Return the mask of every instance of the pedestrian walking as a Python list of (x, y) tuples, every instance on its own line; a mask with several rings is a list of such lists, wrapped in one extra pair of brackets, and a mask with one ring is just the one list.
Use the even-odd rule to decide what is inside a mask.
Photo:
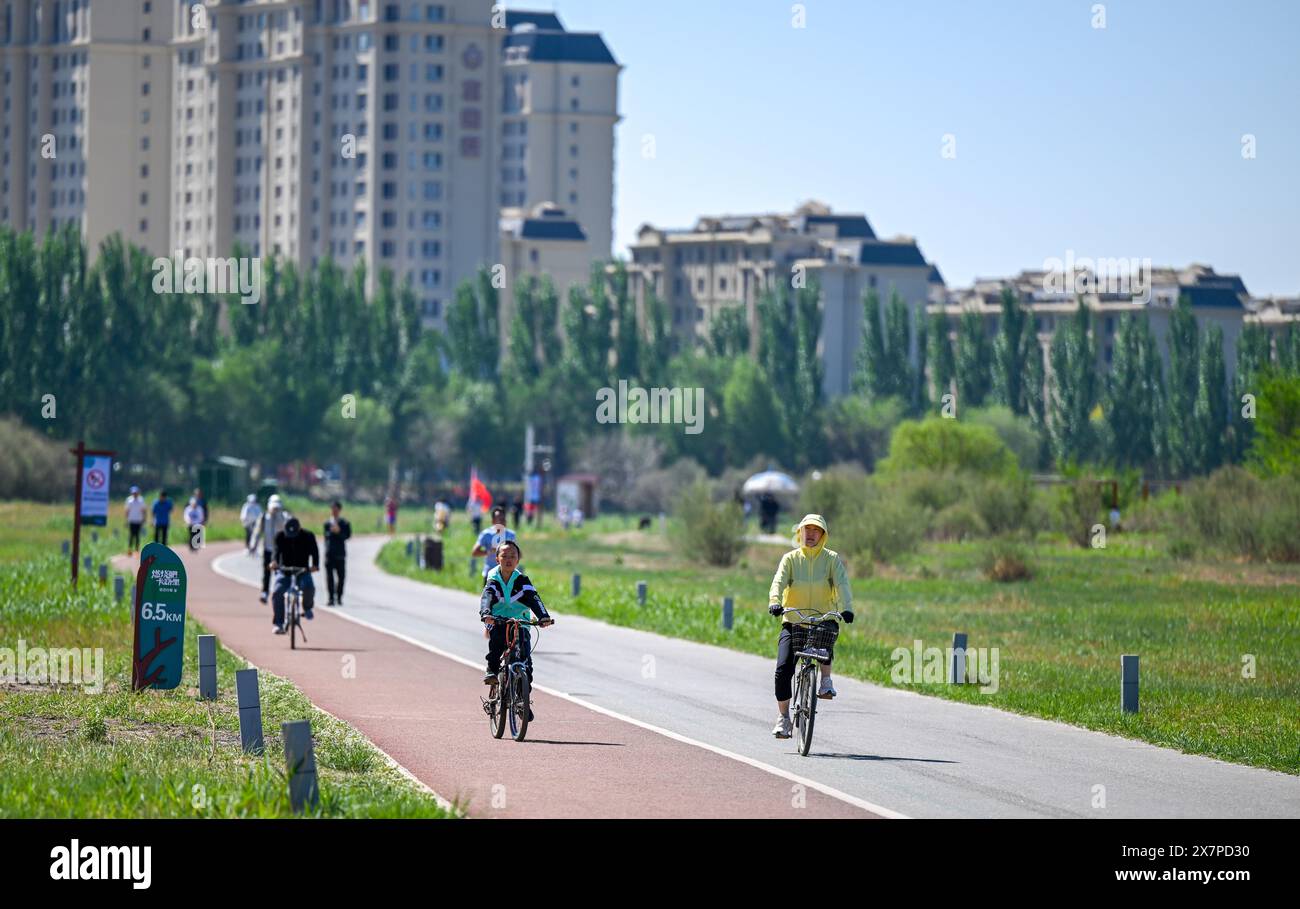
[(346, 541), (351, 537), (351, 524), (341, 516), (342, 504), (336, 500), (331, 506), (331, 517), (326, 520), (324, 528), (325, 548), (325, 568), (329, 606), (343, 606), (343, 591), (346, 572)]
[(140, 541), (141, 529), (147, 517), (147, 506), (138, 486), (132, 485), (124, 505), (124, 516), (129, 528), (128, 551), (128, 556), (132, 555), (141, 549)]
[(171, 513), (174, 507), (174, 503), (169, 497), (166, 490), (161, 490), (158, 499), (152, 504), (152, 510), (154, 525), (154, 541), (166, 546)]

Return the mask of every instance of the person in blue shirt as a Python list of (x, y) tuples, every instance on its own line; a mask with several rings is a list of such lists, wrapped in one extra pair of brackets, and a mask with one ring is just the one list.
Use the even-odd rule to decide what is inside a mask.
[[(486, 628), (489, 645), (484, 684), (495, 685), (502, 657), (506, 649), (507, 640), (505, 619), (529, 620), (534, 614), (543, 627), (553, 624), (554, 620), (547, 611), (538, 592), (527, 575), (517, 569), (521, 556), (521, 551), (516, 541), (508, 540), (502, 542), (497, 551), (498, 564), (489, 572), (480, 602), (480, 618)], [(533, 671), (530, 636), (527, 628), (520, 628), (520, 647), (527, 666), (528, 677), (531, 684)]]
[(479, 535), (471, 555), (475, 557), (484, 557), (484, 565), (482, 573), (485, 580), (497, 562), (496, 554), (502, 542), (517, 540), (515, 532), (506, 527), (506, 509), (498, 504), (492, 508), (492, 526), (482, 531)]
[(170, 515), (175, 503), (171, 501), (166, 491), (162, 489), (158, 499), (152, 504), (152, 511), (154, 522), (154, 541), (167, 546), (167, 537), (170, 521)]

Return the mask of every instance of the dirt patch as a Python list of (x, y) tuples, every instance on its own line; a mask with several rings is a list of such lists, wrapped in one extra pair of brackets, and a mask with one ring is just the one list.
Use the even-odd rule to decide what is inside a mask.
[[(210, 727), (175, 724), (146, 724), (130, 723), (115, 719), (105, 719), (106, 732), (102, 741), (112, 744), (140, 743), (161, 740), (200, 740), (206, 743), (211, 742), (214, 732)], [(8, 720), (11, 729), (22, 735), (50, 742), (65, 742), (82, 738), (82, 730), (87, 721), (79, 718), (32, 716), (20, 716)], [(215, 735), (218, 746), (240, 748), (241, 741), (238, 733), (227, 729), (215, 729)]]

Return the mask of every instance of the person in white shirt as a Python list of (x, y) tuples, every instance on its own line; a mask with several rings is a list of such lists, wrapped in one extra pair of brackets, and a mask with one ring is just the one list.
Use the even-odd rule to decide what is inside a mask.
[(199, 537), (201, 533), (204, 519), (203, 507), (199, 505), (197, 498), (191, 497), (183, 513), (184, 520), (188, 526), (189, 534), (189, 544), (192, 550), (200, 549)]
[(124, 515), (129, 528), (128, 556), (132, 555), (140, 549), (140, 532), (147, 515), (147, 505), (140, 492), (139, 487), (132, 485), (130, 489), (130, 494), (124, 503)]
[(250, 494), (241, 509), (240, 516), (240, 521), (245, 531), (245, 546), (248, 548), (255, 528), (263, 513), (255, 495)]

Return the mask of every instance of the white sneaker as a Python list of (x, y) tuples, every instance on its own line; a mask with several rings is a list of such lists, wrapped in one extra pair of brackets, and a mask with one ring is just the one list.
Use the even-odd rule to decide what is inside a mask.
[(830, 679), (823, 679), (820, 684), (817, 696), (822, 699), (833, 699), (837, 693)]
[(788, 715), (781, 715), (778, 720), (772, 731), (774, 737), (780, 739), (789, 739), (792, 735), (792, 722)]
[(282, 635), (286, 633), (285, 627), (282, 625), (273, 625), (273, 634), (278, 635)]

